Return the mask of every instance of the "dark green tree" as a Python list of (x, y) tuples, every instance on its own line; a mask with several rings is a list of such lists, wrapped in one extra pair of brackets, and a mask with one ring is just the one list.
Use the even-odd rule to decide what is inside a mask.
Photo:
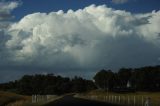
[(118, 77), (117, 80), (119, 84), (119, 87), (124, 88), (126, 87), (128, 82), (130, 82), (132, 74), (132, 69), (128, 68), (130, 69), (124, 68), (122, 68), (118, 71), (117, 76)]
[(105, 69), (102, 70), (97, 73), (96, 74), (94, 77), (95, 84), (99, 87), (97, 88), (106, 89), (104, 90), (109, 89), (113, 88), (115, 82), (114, 81), (114, 73), (110, 70), (103, 70)]

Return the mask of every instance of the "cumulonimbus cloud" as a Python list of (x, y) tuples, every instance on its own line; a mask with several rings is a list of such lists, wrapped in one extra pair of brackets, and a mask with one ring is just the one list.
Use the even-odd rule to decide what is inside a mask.
[(159, 36), (160, 30), (159, 31), (160, 23), (160, 11), (154, 11), (149, 13), (141, 14), (132, 14), (132, 13), (120, 10), (115, 10), (104, 5), (97, 6), (92, 5), (82, 9), (76, 11), (70, 10), (64, 12), (61, 10), (57, 12), (43, 13), (35, 13), (24, 16), (20, 21), (13, 24), (10, 27), (7, 31), (9, 38), (4, 44), (7, 57), (1, 66), (8, 65), (24, 67), (24, 66), (33, 68), (38, 67), (45, 67), (49, 68), (53, 70), (66, 70), (61, 73), (64, 73), (71, 69), (80, 70), (85, 70), (94, 71), (98, 69), (105, 68), (110, 68), (114, 69), (122, 67), (134, 67), (148, 65), (152, 65), (159, 64), (160, 50), (159, 44), (160, 44)]

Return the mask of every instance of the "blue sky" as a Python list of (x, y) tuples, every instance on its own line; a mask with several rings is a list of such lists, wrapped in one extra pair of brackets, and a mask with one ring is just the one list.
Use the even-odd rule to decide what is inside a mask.
[[(138, 67), (160, 65), (160, 29), (160, 0), (0, 0), (0, 82), (5, 82), (19, 78), (25, 74), (40, 74), (53, 73), (71, 77), (78, 75), (90, 79), (99, 69), (112, 69), (114, 72), (123, 67)], [(79, 9), (82, 10), (75, 11)]]
[(62, 10), (67, 11), (69, 9), (75, 10), (79, 9), (83, 9), (83, 8), (92, 4), (98, 5), (102, 5), (104, 4), (108, 6), (109, 7), (116, 9), (125, 10), (134, 13), (143, 13), (150, 12), (154, 10), (159, 10), (160, 8), (160, 0), (128, 0), (128, 1), (124, 3), (116, 4), (110, 0), (22, 0), (22, 4), (19, 8), (15, 9), (13, 13), (16, 17), (15, 19), (17, 20), (21, 18), (27, 14), (30, 14), (36, 12), (47, 12)]

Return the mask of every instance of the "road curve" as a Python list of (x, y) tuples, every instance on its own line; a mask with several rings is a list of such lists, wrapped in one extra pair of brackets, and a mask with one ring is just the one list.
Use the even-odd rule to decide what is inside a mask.
[(109, 104), (104, 102), (100, 102), (91, 100), (89, 100), (78, 98), (73, 97), (73, 95), (69, 95), (65, 96), (62, 98), (55, 101), (49, 103), (44, 106), (119, 106), (117, 105)]

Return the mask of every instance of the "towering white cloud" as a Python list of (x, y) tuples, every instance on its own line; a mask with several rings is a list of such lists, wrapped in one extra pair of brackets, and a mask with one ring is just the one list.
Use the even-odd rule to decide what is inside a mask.
[(49, 68), (52, 70), (64, 70), (62, 73), (68, 72), (68, 70), (77, 70), (92, 71), (103, 68), (110, 68), (114, 69), (122, 67), (134, 67), (148, 65), (152, 65), (159, 64), (160, 50), (159, 46), (160, 42), (159, 36), (160, 32), (159, 28), (160, 26), (160, 11), (143, 14), (132, 14), (132, 13), (120, 10), (115, 10), (104, 5), (98, 6), (92, 5), (80, 10), (74, 11), (69, 9), (66, 13), (61, 10), (57, 12), (45, 13), (33, 13), (23, 17), (20, 21), (15, 23), (11, 25), (7, 32), (10, 36), (10, 39), (5, 42), (5, 48), (7, 52), (8, 59), (3, 63), (13, 66), (26, 67), (35, 68), (40, 67), (43, 69)]

